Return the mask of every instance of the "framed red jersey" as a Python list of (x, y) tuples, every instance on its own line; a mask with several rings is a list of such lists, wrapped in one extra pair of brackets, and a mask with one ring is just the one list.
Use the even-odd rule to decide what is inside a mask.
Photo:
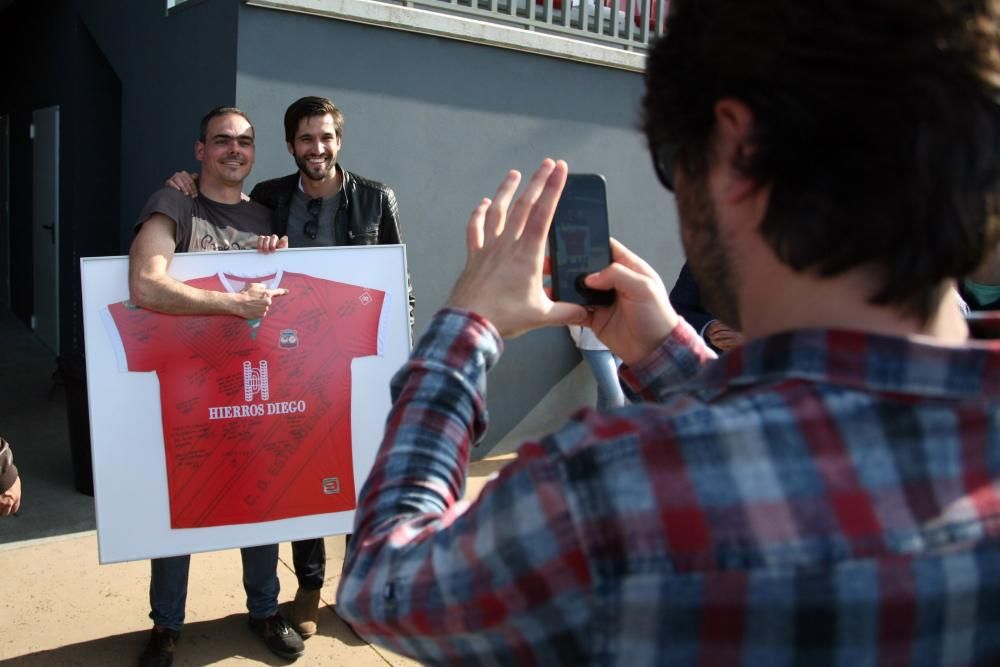
[(351, 452), (351, 363), (355, 358), (378, 354), (379, 327), (385, 294), (380, 290), (281, 271), (267, 276), (239, 276), (223, 273), (185, 281), (190, 286), (213, 291), (238, 292), (251, 282), (288, 290), (288, 294), (276, 298), (264, 319), (248, 320), (233, 316), (177, 316), (136, 308), (128, 300), (109, 304), (107, 312), (121, 371), (155, 372), (159, 380), (171, 528), (193, 528), (264, 521), (354, 509), (356, 495)]
[(357, 495), (376, 456), (389, 406), (389, 381), (408, 356), (410, 345), (403, 246), (370, 246), (286, 250), (266, 255), (252, 251), (177, 254), (169, 272), (178, 280), (203, 289), (235, 293), (253, 281), (289, 290), (274, 299), (266, 317), (256, 321), (230, 316), (168, 315), (136, 307), (128, 301), (127, 257), (85, 258), (81, 265), (99, 552), (103, 563), (277, 542), (350, 532)]

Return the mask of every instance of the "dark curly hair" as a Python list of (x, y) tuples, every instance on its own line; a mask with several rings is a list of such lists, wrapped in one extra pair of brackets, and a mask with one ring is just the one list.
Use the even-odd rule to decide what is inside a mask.
[(761, 232), (781, 260), (796, 270), (814, 270), (828, 277), (865, 264), (878, 267), (882, 277), (871, 302), (894, 305), (927, 320), (944, 279), (963, 276), (977, 267), (1000, 239), (1000, 1), (983, 0), (672, 0), (667, 32), (652, 48), (648, 62), (643, 113), (644, 130), (651, 147), (670, 145), (677, 149), (678, 167), (693, 176), (705, 173), (716, 100), (729, 97), (743, 101), (754, 113), (753, 152), (734, 167), (772, 190)]

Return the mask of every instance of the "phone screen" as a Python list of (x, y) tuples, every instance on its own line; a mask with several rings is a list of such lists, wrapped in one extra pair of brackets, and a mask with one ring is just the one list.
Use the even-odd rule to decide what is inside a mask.
[(553, 299), (585, 305), (608, 305), (614, 302), (614, 292), (589, 289), (582, 283), (585, 275), (605, 269), (611, 262), (611, 256), (605, 178), (598, 174), (569, 174), (555, 213), (549, 235), (549, 249), (551, 257)]

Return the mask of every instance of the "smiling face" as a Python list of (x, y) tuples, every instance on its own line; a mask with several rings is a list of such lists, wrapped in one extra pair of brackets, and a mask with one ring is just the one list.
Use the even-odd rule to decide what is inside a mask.
[(341, 144), (340, 138), (337, 134), (333, 115), (320, 115), (301, 118), (293, 142), (288, 144), (288, 148), (301, 172), (307, 178), (314, 181), (323, 181), (337, 177), (335, 167)]
[(211, 119), (207, 126), (204, 139), (196, 142), (196, 159), (201, 162), (201, 174), (202, 184), (229, 186), (241, 186), (253, 167), (255, 155), (254, 132), (249, 122), (238, 114), (225, 114)]

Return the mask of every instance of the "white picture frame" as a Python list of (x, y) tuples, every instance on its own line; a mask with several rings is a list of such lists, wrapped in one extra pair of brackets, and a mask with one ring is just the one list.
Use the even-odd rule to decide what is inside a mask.
[[(171, 527), (158, 373), (121, 371), (120, 344), (108, 328), (108, 305), (128, 300), (128, 257), (82, 258), (81, 270), (87, 378), (99, 556), (101, 564), (177, 555), (349, 533), (353, 527), (354, 510), (312, 515), (263, 522), (176, 529)], [(379, 328), (379, 355), (355, 358), (351, 364), (351, 424), (355, 495), (359, 493), (377, 454), (390, 404), (389, 381), (409, 356), (410, 342), (405, 245), (289, 249), (267, 254), (251, 251), (180, 253), (171, 262), (170, 275), (181, 281), (222, 273), (256, 277), (286, 271), (378, 290), (385, 293)]]

